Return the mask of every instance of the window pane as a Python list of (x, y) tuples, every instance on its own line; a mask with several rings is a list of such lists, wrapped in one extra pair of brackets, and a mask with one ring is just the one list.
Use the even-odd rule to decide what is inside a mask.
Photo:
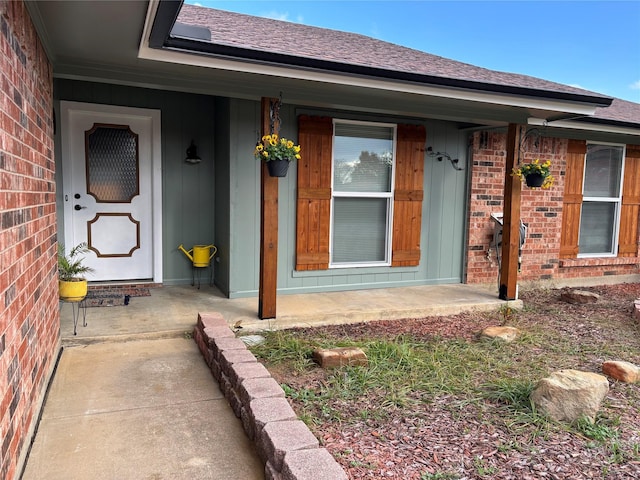
[(616, 203), (608, 202), (584, 202), (582, 206), (579, 243), (579, 250), (581, 254), (599, 253), (606, 254), (613, 253), (613, 240), (615, 219)]
[(360, 263), (379, 262), (386, 262), (387, 198), (334, 198), (333, 246), (332, 263), (356, 262)]
[(334, 190), (342, 192), (391, 192), (391, 176), (393, 156), (393, 128), (379, 125), (335, 123), (334, 152)]
[(623, 153), (623, 147), (619, 146), (599, 145), (591, 144), (587, 146), (587, 151), (585, 171), (584, 192), (584, 197), (619, 197), (620, 193), (620, 183)]
[(128, 126), (114, 125), (100, 125), (94, 124), (93, 128), (85, 132), (87, 192), (95, 198), (98, 203), (129, 203), (139, 192), (138, 135), (132, 132)]

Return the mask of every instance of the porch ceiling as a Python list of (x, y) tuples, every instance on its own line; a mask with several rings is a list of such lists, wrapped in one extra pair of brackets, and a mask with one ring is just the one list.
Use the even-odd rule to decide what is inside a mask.
[(459, 89), (418, 85), (414, 83), (315, 71), (274, 65), (262, 65), (242, 59), (221, 58), (182, 50), (160, 50), (148, 48), (148, 38), (157, 6), (157, 1), (128, 0), (122, 1), (97, 0), (93, 1), (28, 1), (27, 6), (53, 65), (54, 77), (93, 81), (258, 100), (263, 96), (277, 97), (282, 92), (284, 102), (311, 107), (340, 109), (410, 117), (445, 119), (456, 121), (463, 127), (478, 125), (504, 125), (508, 123), (526, 123), (530, 117), (545, 119), (591, 115), (595, 109), (594, 105), (526, 98), (515, 95), (494, 95)]

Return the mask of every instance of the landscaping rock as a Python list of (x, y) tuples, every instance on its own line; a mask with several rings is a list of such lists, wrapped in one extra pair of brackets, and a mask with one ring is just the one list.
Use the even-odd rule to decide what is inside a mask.
[(491, 326), (484, 329), (481, 334), (481, 338), (493, 339), (497, 339), (502, 340), (509, 343), (515, 340), (520, 334), (520, 330), (514, 327), (502, 326)]
[(595, 373), (567, 369), (554, 372), (550, 376), (539, 381), (530, 398), (533, 403), (538, 410), (556, 421), (562, 421), (573, 422), (584, 416), (588, 418), (593, 422), (600, 407), (609, 390), (609, 384), (606, 377)]
[(633, 314), (635, 319), (639, 322), (640, 322), (640, 299), (638, 299), (634, 301), (634, 310)]
[(313, 352), (313, 359), (323, 368), (332, 368), (347, 365), (368, 366), (368, 358), (362, 349), (355, 347), (341, 347), (343, 348), (325, 349), (318, 349)]
[(627, 383), (637, 383), (640, 379), (640, 367), (637, 366), (629, 362), (623, 361), (607, 361), (603, 363), (602, 369), (602, 373), (617, 380)]
[(578, 290), (573, 290), (569, 291), (566, 291), (561, 294), (560, 299), (568, 303), (577, 304), (583, 304), (596, 303), (600, 298), (598, 294), (586, 291)]
[(248, 347), (255, 346), (259, 345), (265, 342), (266, 340), (264, 336), (255, 334), (257, 335), (245, 335), (238, 338)]

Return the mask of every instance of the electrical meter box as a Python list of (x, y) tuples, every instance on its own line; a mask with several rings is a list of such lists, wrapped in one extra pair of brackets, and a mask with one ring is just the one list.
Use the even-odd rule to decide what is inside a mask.
[[(500, 249), (502, 241), (503, 219), (503, 213), (500, 212), (496, 213), (492, 213), (491, 217), (494, 221), (494, 228), (493, 245), (499, 256), (500, 254)], [(519, 250), (521, 251), (526, 239), (528, 226), (520, 220), (520, 229)]]

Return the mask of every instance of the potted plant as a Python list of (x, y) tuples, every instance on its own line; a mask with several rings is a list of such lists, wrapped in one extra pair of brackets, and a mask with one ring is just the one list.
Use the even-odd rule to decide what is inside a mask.
[(294, 144), (294, 142), (285, 138), (279, 138), (278, 134), (273, 134), (262, 136), (262, 143), (257, 143), (254, 154), (257, 159), (265, 161), (269, 170), (270, 175), (274, 177), (282, 177), (286, 176), (290, 162), (300, 159), (300, 146)]
[(79, 256), (89, 251), (87, 245), (84, 241), (72, 248), (67, 256), (63, 243), (58, 245), (58, 265), (59, 287), (59, 295), (61, 299), (71, 302), (80, 302), (87, 296), (87, 281), (83, 274), (92, 272), (94, 269), (83, 264), (84, 257)]
[(548, 160), (540, 164), (540, 159), (536, 159), (529, 163), (523, 164), (518, 167), (513, 169), (512, 175), (525, 180), (525, 182), (528, 187), (537, 188), (539, 187), (545, 189), (549, 188), (553, 185), (554, 178), (550, 173), (551, 162)]

